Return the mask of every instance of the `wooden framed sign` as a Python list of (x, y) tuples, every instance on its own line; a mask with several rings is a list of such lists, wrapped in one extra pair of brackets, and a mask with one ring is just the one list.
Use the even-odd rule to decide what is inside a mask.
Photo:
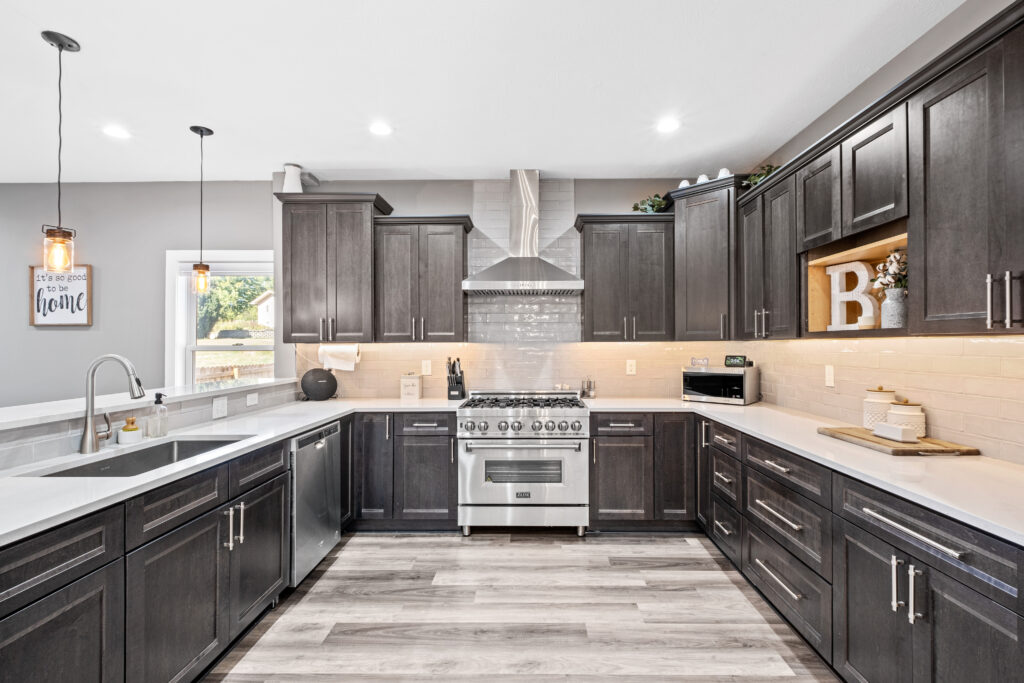
[(43, 266), (30, 266), (30, 324), (37, 326), (92, 326), (92, 274), (90, 265), (76, 265), (71, 272), (47, 272)]

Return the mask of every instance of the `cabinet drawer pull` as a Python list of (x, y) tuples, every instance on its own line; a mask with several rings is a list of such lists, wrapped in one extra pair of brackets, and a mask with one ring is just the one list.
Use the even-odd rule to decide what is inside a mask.
[(718, 434), (714, 434), (713, 440), (717, 442), (732, 448), (735, 446), (735, 441), (729, 439)]
[(325, 330), (326, 324), (326, 319), (322, 317), (319, 320), (319, 335), (320, 341), (326, 341), (326, 334)]
[(707, 438), (707, 431), (708, 423), (702, 419), (701, 424), (701, 432), (702, 442), (701, 444), (703, 448), (707, 448), (709, 445)]
[(986, 277), (986, 329), (993, 329), (993, 314), (992, 310), (993, 304), (993, 278), (991, 274), (987, 274)]
[(761, 316), (761, 338), (766, 340), (767, 336), (767, 323), (769, 311), (766, 309), (762, 309)]
[(794, 591), (763, 562), (759, 558), (755, 558), (755, 563), (780, 587), (795, 601), (801, 600), (804, 596)]
[[(635, 342), (637, 336), (636, 331), (636, 316), (632, 316), (632, 337)], [(1006, 326), (1009, 327), (1009, 325)]]
[(624, 340), (628, 340), (627, 322), (627, 318), (625, 315), (623, 318), (623, 332)]
[(767, 504), (761, 499), (755, 499), (755, 504), (756, 504), (774, 517), (782, 522), (794, 531), (800, 531), (804, 528), (803, 525), (798, 524), (789, 519)]
[(613, 423), (608, 423), (608, 427), (613, 428), (635, 428), (635, 424), (631, 422), (627, 423)]
[(912, 626), (918, 618), (923, 618), (924, 614), (915, 612), (915, 581), (916, 577), (922, 575), (922, 571), (916, 569), (914, 564), (908, 565), (908, 591), (909, 595), (908, 600), (908, 621)]
[(1013, 323), (1012, 296), (1012, 273), (1008, 269), (1005, 273), (1005, 317), (1004, 324), (1007, 329), (1011, 328)]
[(328, 318), (327, 327), (328, 331), (327, 336), (328, 341), (334, 341), (335, 337), (335, 318), (333, 317)]
[(233, 533), (234, 523), (234, 506), (231, 506), (223, 513), (228, 516), (228, 541), (222, 545), (230, 551), (233, 551), (234, 547), (234, 537)]
[(390, 414), (387, 414), (386, 417), (385, 440), (390, 440)]
[(789, 474), (792, 469), (781, 465), (774, 461), (769, 459), (764, 459), (759, 461), (769, 467), (780, 473), (785, 474)]
[(871, 509), (866, 507), (862, 507), (863, 513), (907, 535), (956, 560), (961, 560), (967, 553), (963, 551), (959, 551), (952, 549), (884, 516)]
[(246, 507), (244, 502), (240, 502), (238, 505), (239, 511), (239, 534), (235, 537), (239, 544), (244, 544), (244, 523), (245, 511)]
[(425, 318), (421, 316), (420, 321), (420, 341), (425, 341)]
[(433, 423), (413, 423), (412, 427), (419, 428), (435, 428), (439, 425), (435, 422)]
[(726, 332), (727, 324), (727, 313), (722, 313), (720, 317), (720, 337), (723, 341), (727, 338), (727, 330)]
[(904, 606), (904, 602), (898, 600), (898, 567), (903, 564), (903, 560), (897, 559), (896, 555), (892, 555), (890, 560), (891, 570), (891, 608), (894, 613), (898, 612), (898, 608)]
[(713, 475), (727, 485), (731, 485), (733, 483), (733, 479), (724, 475), (717, 471), (713, 471)]
[(754, 309), (753, 314), (753, 335), (756, 340), (759, 335), (758, 331), (758, 327), (759, 311), (756, 309)]
[(450, 437), (450, 463), (454, 464), (454, 437)]
[(714, 525), (724, 536), (730, 536), (734, 533), (717, 520), (715, 520)]

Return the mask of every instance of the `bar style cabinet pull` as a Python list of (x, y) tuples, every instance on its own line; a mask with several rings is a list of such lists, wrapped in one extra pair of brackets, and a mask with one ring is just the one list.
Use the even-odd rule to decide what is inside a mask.
[(625, 315), (623, 318), (623, 330), (624, 340), (628, 340), (629, 339), (628, 335), (627, 326), (627, 318)]
[(755, 499), (755, 503), (764, 510), (782, 522), (794, 531), (801, 531), (803, 526), (794, 522), (783, 515), (767, 504), (761, 499)]
[(986, 274), (986, 293), (987, 297), (986, 314), (986, 329), (993, 329), (993, 315), (992, 311), (993, 299), (993, 278), (991, 274)]
[(245, 511), (246, 507), (244, 502), (240, 502), (238, 505), (239, 511), (239, 533), (236, 537), (239, 544), (244, 544), (244, 523)]
[(229, 527), (228, 532), (228, 541), (222, 545), (232, 552), (234, 548), (234, 537), (233, 533), (234, 523), (234, 506), (231, 506), (223, 513), (228, 516), (228, 523)]
[(733, 532), (722, 524), (717, 520), (714, 520), (714, 525), (723, 535), (728, 536), (732, 536)]
[(439, 427), (435, 421), (434, 423), (413, 423), (412, 427), (421, 428), (434, 428)]
[(904, 602), (898, 600), (898, 567), (903, 564), (903, 560), (897, 559), (896, 555), (892, 555), (890, 560), (891, 572), (891, 608), (894, 613), (898, 612), (898, 608), (904, 606)]
[(730, 478), (715, 470), (713, 473), (715, 477), (719, 479), (727, 485), (733, 483), (733, 479)]
[(767, 323), (769, 310), (762, 308), (761, 313), (761, 338), (766, 340), (767, 336)]
[(767, 466), (778, 472), (783, 474), (787, 474), (791, 472), (790, 468), (780, 465), (774, 461), (769, 459), (764, 459), (760, 461)]
[(708, 423), (702, 419), (701, 423), (702, 447), (707, 448), (709, 445), (707, 438), (707, 431)]
[(630, 422), (628, 423), (609, 423), (608, 426), (612, 428), (633, 428), (635, 427), (634, 423)]
[(386, 414), (386, 425), (385, 438), (386, 440), (390, 440), (390, 414)]
[(633, 340), (636, 340), (637, 336), (636, 329), (636, 316), (632, 316), (632, 336)]
[(454, 437), (450, 437), (450, 461), (453, 465), (454, 463)]
[(916, 569), (914, 564), (908, 565), (908, 589), (909, 593), (908, 600), (908, 621), (912, 626), (918, 618), (923, 618), (924, 614), (916, 612), (915, 605), (915, 581), (916, 577), (922, 575), (922, 571)]
[(425, 341), (425, 318), (421, 316), (420, 321), (420, 341)]
[(759, 336), (758, 331), (758, 327), (759, 311), (756, 309), (754, 309), (753, 314), (754, 314), (753, 319), (753, 323), (754, 337), (756, 340)]
[(874, 519), (881, 522), (886, 525), (921, 542), (938, 551), (956, 560), (961, 560), (967, 553), (950, 548), (886, 517), (867, 507), (862, 507), (862, 512)]
[(330, 317), (327, 322), (328, 328), (327, 337), (328, 341), (334, 341), (335, 335), (335, 317)]
[(416, 330), (416, 318), (413, 316), (411, 319), (412, 341), (417, 341)]
[(736, 444), (731, 440), (717, 434), (713, 437), (716, 442), (720, 443), (729, 447), (732, 447)]
[(722, 313), (720, 317), (720, 337), (723, 341), (727, 338), (727, 334), (726, 330), (727, 324), (727, 313)]
[(592, 461), (596, 466), (596, 442), (592, 442)]
[(794, 591), (763, 562), (759, 558), (755, 558), (755, 563), (780, 587), (795, 601), (801, 600), (804, 596)]
[(326, 334), (325, 330), (326, 326), (326, 319), (322, 317), (319, 320), (319, 335), (320, 341), (326, 341)]
[(1005, 319), (1004, 324), (1007, 329), (1011, 328), (1013, 323), (1012, 296), (1012, 273), (1008, 269), (1005, 273)]

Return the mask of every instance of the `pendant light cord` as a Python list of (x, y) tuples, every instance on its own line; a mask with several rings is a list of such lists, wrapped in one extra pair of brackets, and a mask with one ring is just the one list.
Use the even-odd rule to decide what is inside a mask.
[(204, 182), (204, 161), (203, 140), (205, 136), (199, 134), (200, 144), (200, 257), (199, 262), (203, 263), (203, 226)]
[(62, 195), (61, 188), (62, 166), (62, 60), (63, 48), (58, 47), (58, 163), (57, 186), (57, 201), (58, 217), (57, 226), (62, 228), (62, 216), (61, 203)]

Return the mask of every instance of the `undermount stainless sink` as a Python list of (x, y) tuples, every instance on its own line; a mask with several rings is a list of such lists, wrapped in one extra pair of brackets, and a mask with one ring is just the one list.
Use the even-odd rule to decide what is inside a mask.
[(174, 463), (179, 462), (236, 442), (238, 439), (226, 440), (174, 440), (146, 448), (44, 475), (46, 477), (131, 477)]

